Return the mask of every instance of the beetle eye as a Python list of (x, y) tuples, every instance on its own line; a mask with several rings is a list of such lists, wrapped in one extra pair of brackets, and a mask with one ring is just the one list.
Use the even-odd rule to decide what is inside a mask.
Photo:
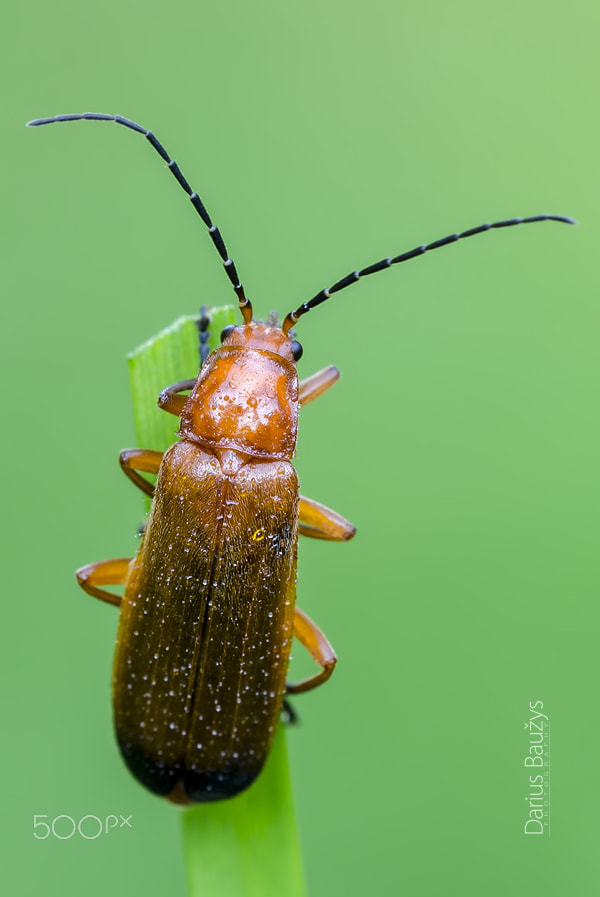
[(298, 361), (302, 356), (303, 352), (303, 348), (301, 344), (297, 340), (293, 340), (291, 345), (292, 351), (293, 356), (295, 361)]
[(232, 324), (225, 327), (222, 331), (220, 337), (222, 344), (228, 336), (236, 329), (236, 325)]

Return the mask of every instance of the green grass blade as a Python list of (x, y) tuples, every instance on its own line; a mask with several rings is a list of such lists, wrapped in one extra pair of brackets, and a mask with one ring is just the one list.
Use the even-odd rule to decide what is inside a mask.
[[(140, 447), (161, 451), (173, 444), (178, 426), (178, 419), (157, 408), (157, 399), (161, 390), (172, 383), (197, 377), (199, 367), (199, 340), (195, 316), (186, 316), (178, 319), (170, 326), (130, 353), (128, 359), (136, 432)], [(223, 328), (234, 321), (235, 314), (232, 306), (211, 311), (210, 338), (211, 350), (220, 344), (219, 336)]]
[[(271, 755), (260, 778), (245, 792), (233, 799), (212, 804), (205, 804), (181, 811), (184, 858), (189, 897), (305, 897), (306, 892), (288, 764), (284, 727), (280, 726)], [(198, 371), (198, 334), (194, 317), (183, 317), (129, 355), (129, 368), (137, 438), (139, 447), (163, 451), (176, 440), (177, 419), (158, 409), (156, 403), (159, 391), (171, 383), (195, 377)], [(221, 329), (235, 321), (235, 310), (230, 307), (213, 310), (211, 314), (211, 349), (218, 345)]]
[(183, 812), (182, 827), (189, 897), (294, 897), (304, 897), (305, 891), (302, 863), (292, 796), (285, 740), (285, 727), (280, 725), (273, 749), (264, 770), (256, 783), (236, 798), (212, 805), (202, 805)]

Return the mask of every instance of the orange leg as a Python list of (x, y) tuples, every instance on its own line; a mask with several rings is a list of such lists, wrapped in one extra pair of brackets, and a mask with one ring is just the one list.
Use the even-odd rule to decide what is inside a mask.
[(299, 402), (302, 407), (317, 398), (337, 382), (340, 376), (340, 372), (335, 366), (329, 366), (299, 382)]
[(163, 454), (157, 451), (140, 449), (123, 449), (120, 454), (119, 460), (124, 473), (131, 479), (134, 484), (151, 497), (154, 495), (154, 487), (150, 482), (140, 475), (137, 471), (143, 471), (154, 474), (158, 473)]
[(125, 585), (127, 578), (131, 559), (125, 558), (119, 558), (89, 564), (76, 570), (76, 576), (80, 586), (90, 595), (115, 606), (120, 606), (121, 600), (119, 596), (100, 587), (106, 585)]
[(183, 391), (192, 390), (197, 380), (187, 380), (178, 382), (162, 390), (158, 399), (158, 407), (175, 416), (180, 416), (187, 401), (187, 396), (178, 395)]
[(295, 694), (307, 691), (316, 687), (329, 679), (337, 662), (337, 657), (334, 650), (326, 637), (319, 628), (300, 608), (295, 607), (294, 634), (315, 660), (322, 668), (321, 672), (298, 682), (286, 684), (286, 693)]
[(300, 496), (299, 507), (299, 534), (316, 538), (337, 541), (345, 541), (351, 539), (355, 535), (356, 527), (336, 512), (313, 500)]

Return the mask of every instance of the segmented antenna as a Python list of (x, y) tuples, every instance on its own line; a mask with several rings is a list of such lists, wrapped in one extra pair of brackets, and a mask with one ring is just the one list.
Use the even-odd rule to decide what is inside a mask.
[(199, 340), (199, 347), (200, 367), (203, 366), (210, 352), (209, 342), (210, 334), (209, 328), (210, 326), (210, 316), (208, 306), (202, 304), (200, 311), (200, 317), (196, 320), (196, 324)]
[(487, 223), (460, 233), (455, 233), (426, 245), (419, 246), (414, 249), (392, 258), (387, 258), (366, 267), (361, 270), (352, 272), (327, 289), (322, 290), (310, 300), (288, 314), (284, 320), (282, 328), (285, 334), (296, 324), (300, 317), (327, 300), (333, 294), (356, 282), (362, 277), (384, 270), (395, 264), (406, 261), (419, 256), (430, 250), (436, 249), (461, 239), (485, 232), (489, 230), (549, 220), (575, 225), (576, 223), (571, 217), (544, 214), (526, 218), (515, 218), (491, 223)]
[(28, 121), (28, 126), (35, 127), (52, 123), (84, 120), (99, 121), (111, 121), (142, 134), (148, 141), (161, 158), (166, 162), (169, 169), (177, 181), (189, 197), (192, 204), (207, 227), (213, 242), (223, 261), (224, 267), (238, 298), (239, 306), (246, 324), (250, 323), (252, 319), (252, 305), (245, 295), (243, 287), (240, 281), (233, 261), (229, 256), (223, 239), (216, 225), (214, 225), (205, 207), (200, 198), (192, 189), (178, 166), (152, 132), (147, 130), (138, 124), (118, 115), (114, 116), (106, 114), (88, 112), (81, 114), (70, 114)]

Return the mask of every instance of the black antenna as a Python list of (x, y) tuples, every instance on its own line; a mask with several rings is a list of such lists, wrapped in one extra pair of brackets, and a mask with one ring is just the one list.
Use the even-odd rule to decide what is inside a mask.
[(327, 289), (322, 290), (310, 300), (288, 314), (283, 323), (282, 328), (285, 334), (295, 325), (300, 317), (327, 300), (331, 295), (356, 282), (362, 277), (383, 270), (395, 264), (406, 261), (421, 255), (428, 251), (447, 245), (461, 239), (485, 232), (489, 230), (549, 220), (575, 225), (576, 223), (571, 217), (544, 214), (526, 218), (515, 218), (491, 223), (487, 223), (460, 233), (455, 233), (426, 245), (419, 246), (412, 250), (392, 258), (386, 258), (361, 270), (352, 272)]
[(226, 272), (232, 284), (239, 301), (239, 306), (246, 324), (250, 323), (252, 319), (252, 305), (245, 295), (243, 287), (239, 279), (233, 260), (229, 257), (225, 244), (217, 226), (213, 224), (211, 219), (205, 207), (200, 198), (191, 188), (176, 162), (172, 159), (153, 133), (134, 122), (118, 115), (114, 116), (106, 114), (86, 112), (82, 114), (69, 114), (29, 121), (28, 126), (35, 127), (52, 123), (84, 120), (101, 121), (111, 121), (142, 134), (161, 157), (167, 164), (170, 171), (189, 197), (194, 207), (207, 227), (214, 244), (223, 261)]
[(203, 366), (210, 352), (209, 340), (210, 336), (210, 332), (209, 328), (211, 319), (208, 306), (202, 304), (200, 311), (200, 316), (196, 320), (196, 324), (199, 340), (199, 347), (200, 367)]

